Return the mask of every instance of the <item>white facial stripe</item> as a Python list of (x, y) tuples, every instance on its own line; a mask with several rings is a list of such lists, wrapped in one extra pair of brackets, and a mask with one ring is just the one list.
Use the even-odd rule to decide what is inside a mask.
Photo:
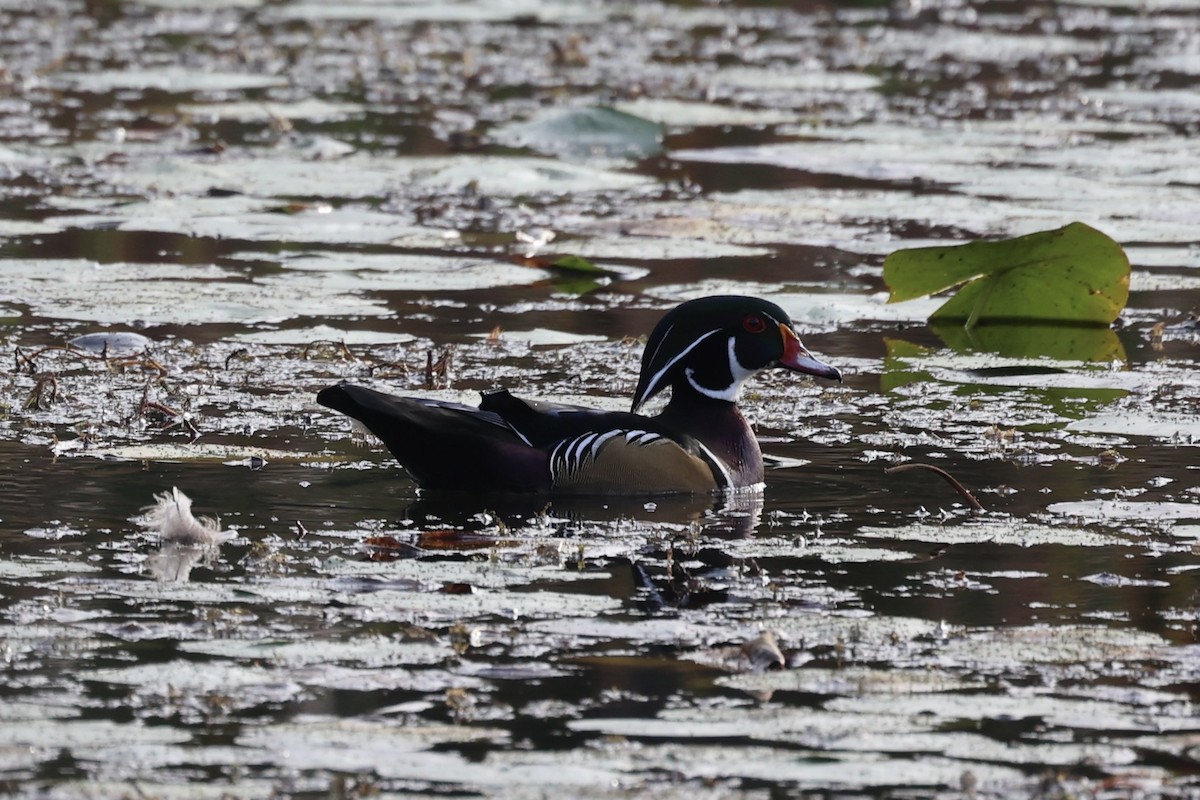
[(664, 333), (657, 346), (653, 355), (650, 360), (654, 361), (661, 350), (663, 345), (667, 340), (674, 327), (673, 323)]
[(653, 394), (668, 371), (680, 360), (707, 338), (721, 331), (718, 329), (714, 329), (702, 335), (695, 340), (685, 349), (673, 358), (656, 373), (648, 384), (642, 396), (636, 398), (635, 407), (641, 404), (645, 399)]
[(724, 400), (730, 402), (736, 402), (740, 386), (736, 383), (722, 390), (715, 390), (703, 386), (696, 381), (693, 370), (689, 368), (684, 372), (689, 383), (698, 393), (714, 399)]
[(732, 380), (729, 386), (718, 389), (700, 385), (695, 378), (693, 370), (689, 368), (684, 372), (690, 385), (698, 392), (710, 398), (734, 402), (739, 398), (743, 382), (753, 375), (756, 371), (745, 368), (737, 358), (735, 348), (735, 338), (730, 336), (727, 348), (729, 369)]
[(740, 387), (741, 383), (753, 375), (756, 370), (751, 370), (744, 367), (737, 358), (735, 346), (736, 339), (730, 336), (727, 349), (730, 372), (734, 380), (734, 386)]

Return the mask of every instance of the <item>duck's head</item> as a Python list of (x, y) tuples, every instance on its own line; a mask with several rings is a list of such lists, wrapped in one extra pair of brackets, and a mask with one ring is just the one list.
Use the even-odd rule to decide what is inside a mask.
[(776, 304), (758, 298), (742, 296), (712, 296), (685, 302), (668, 313), (658, 324), (648, 339), (642, 361), (641, 374), (632, 407), (634, 411), (667, 386), (675, 386), (677, 392), (690, 390), (713, 399), (736, 402), (744, 381), (761, 370), (775, 367), (841, 381), (841, 371), (814, 358), (802, 344), (787, 313)]

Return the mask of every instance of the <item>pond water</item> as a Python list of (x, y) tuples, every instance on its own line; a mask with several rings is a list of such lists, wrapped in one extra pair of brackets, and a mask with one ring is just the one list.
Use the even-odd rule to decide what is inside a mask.
[[(15, 797), (1114, 797), (1200, 797), (1200, 472), (1200, 328), (1200, 103), (1200, 9), (1187, 0), (791, 3), (401, 2), (9, 0), (0, 4), (0, 337), (9, 360), (0, 407), (0, 633), (5, 673), (0, 721), (0, 786)], [(835, 386), (774, 373), (757, 377), (744, 397), (770, 466), (762, 496), (537, 502), (500, 497), (422, 495), (383, 450), (313, 400), (318, 389), (345, 378), (396, 392), (469, 400), (492, 385), (587, 405), (628, 406), (645, 334), (678, 301), (724, 291), (768, 296), (791, 312), (808, 346), (847, 375)], [(1112, 330), (965, 335), (924, 325), (939, 299), (886, 305), (881, 260), (897, 248), (1019, 235), (1079, 220), (1121, 241), (1133, 264), (1130, 303)], [(237, 537), (205, 551), (162, 543), (139, 515), (174, 486)], [(913, 462), (944, 468), (980, 498), (981, 514), (929, 470), (884, 471)], [(553, 265), (564, 254), (589, 258), (603, 275)], [(107, 349), (79, 336), (121, 333)]]

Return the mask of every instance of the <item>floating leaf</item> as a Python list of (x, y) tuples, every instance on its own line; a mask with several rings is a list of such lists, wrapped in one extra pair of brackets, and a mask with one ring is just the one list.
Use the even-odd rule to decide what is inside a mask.
[(140, 334), (124, 331), (111, 331), (85, 334), (70, 340), (69, 344), (92, 353), (112, 355), (116, 354), (137, 352), (145, 349), (153, 344), (152, 340)]
[(660, 125), (637, 116), (605, 107), (571, 109), (531, 122), (504, 127), (495, 132), (496, 138), (503, 144), (531, 149), (569, 159), (578, 160), (595, 157), (612, 158), (645, 158), (661, 153), (663, 129)]
[(606, 270), (596, 265), (588, 259), (575, 255), (563, 255), (565, 256), (532, 254), (513, 258), (514, 262), (525, 266), (552, 271), (558, 270), (568, 274), (578, 274), (612, 276), (616, 277), (617, 273)]
[(500, 547), (514, 547), (514, 542), (500, 540), (491, 536), (452, 529), (428, 530), (419, 534), (417, 540), (417, 545), (423, 550), (470, 550), (493, 549)]
[(572, 294), (584, 294), (610, 282), (614, 278), (620, 277), (620, 273), (601, 268), (588, 259), (575, 255), (558, 256), (554, 255), (527, 255), (514, 259), (520, 264), (549, 271), (554, 275), (552, 281), (559, 291)]
[(596, 274), (609, 274), (604, 270), (597, 266), (587, 259), (576, 255), (568, 255), (554, 260), (549, 266), (554, 268), (576, 272)]
[(898, 251), (888, 256), (884, 264), (884, 278), (891, 290), (890, 302), (912, 299), (970, 281), (929, 317), (931, 321), (965, 321), (967, 328), (984, 321), (1034, 320), (1106, 325), (1116, 319), (1128, 300), (1130, 269), (1129, 259), (1116, 241), (1078, 221), (1062, 228), (996, 242), (974, 242), (959, 246), (924, 248)]
[(371, 536), (363, 541), (368, 549), (368, 558), (373, 561), (388, 562), (404, 558), (416, 558), (422, 554), (420, 548), (401, 541), (390, 535)]

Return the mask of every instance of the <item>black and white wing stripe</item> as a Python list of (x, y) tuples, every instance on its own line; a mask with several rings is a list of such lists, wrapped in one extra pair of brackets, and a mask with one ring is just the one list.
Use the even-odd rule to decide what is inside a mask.
[(687, 493), (710, 492), (728, 485), (728, 472), (712, 463), (711, 454), (702, 447), (686, 446), (666, 435), (638, 428), (619, 428), (586, 433), (561, 440), (550, 451), (548, 461), (551, 490), (568, 493)]
[(620, 437), (626, 444), (643, 446), (663, 438), (660, 434), (636, 429), (615, 429), (609, 431), (591, 432), (563, 440), (556, 445), (550, 453), (549, 466), (552, 486), (558, 483), (561, 479), (577, 477), (588, 465), (595, 463), (604, 445)]

